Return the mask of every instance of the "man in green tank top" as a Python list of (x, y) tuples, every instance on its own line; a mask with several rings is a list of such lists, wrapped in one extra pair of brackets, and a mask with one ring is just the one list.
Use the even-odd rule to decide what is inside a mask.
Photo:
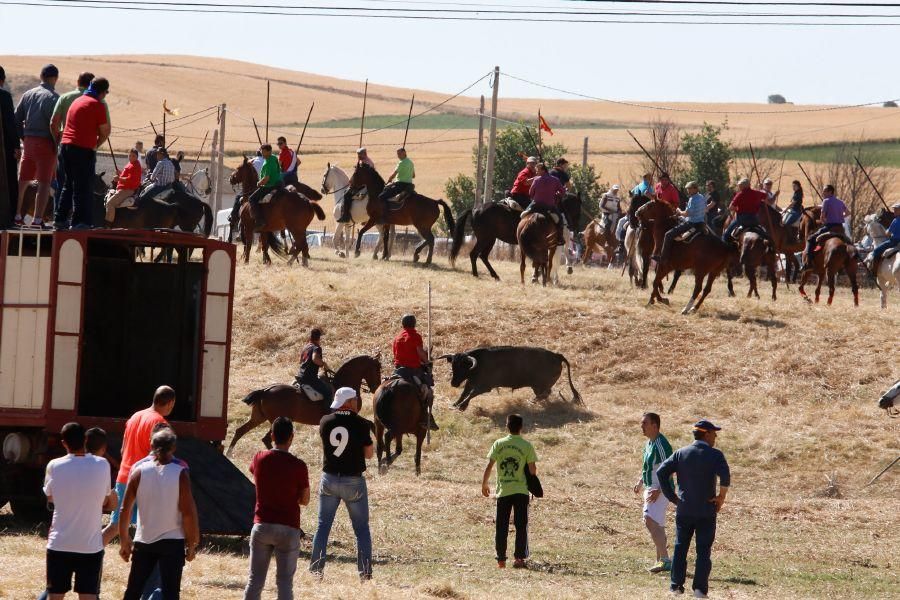
[(387, 183), (379, 198), (384, 204), (384, 211), (382, 222), (386, 224), (388, 222), (389, 206), (388, 201), (392, 198), (404, 192), (412, 192), (414, 188), (413, 181), (415, 177), (415, 171), (413, 162), (408, 157), (405, 148), (400, 147), (397, 151), (397, 156), (399, 161), (395, 169), (388, 178)]

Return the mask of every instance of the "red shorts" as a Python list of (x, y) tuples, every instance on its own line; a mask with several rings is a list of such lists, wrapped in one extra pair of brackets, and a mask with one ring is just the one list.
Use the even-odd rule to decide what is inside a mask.
[(48, 138), (29, 136), (24, 138), (22, 156), (19, 174), (19, 181), (37, 181), (41, 183), (50, 183), (55, 175), (57, 161), (56, 144)]

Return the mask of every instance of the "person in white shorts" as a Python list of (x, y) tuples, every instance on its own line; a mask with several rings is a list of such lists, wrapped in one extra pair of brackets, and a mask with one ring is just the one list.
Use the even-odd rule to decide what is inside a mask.
[(666, 512), (669, 502), (661, 492), (656, 470), (661, 463), (672, 454), (673, 450), (667, 439), (660, 432), (660, 417), (657, 413), (648, 412), (643, 414), (641, 422), (642, 433), (648, 440), (644, 448), (643, 456), (642, 475), (634, 487), (634, 493), (639, 494), (643, 488), (643, 520), (655, 545), (657, 562), (648, 570), (652, 573), (671, 571), (671, 561), (668, 554), (667, 539), (665, 528)]

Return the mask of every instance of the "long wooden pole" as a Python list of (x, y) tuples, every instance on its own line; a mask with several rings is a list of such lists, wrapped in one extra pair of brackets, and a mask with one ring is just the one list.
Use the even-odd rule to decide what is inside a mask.
[(270, 82), (271, 81), (267, 80), (266, 110), (265, 133), (265, 142), (269, 144), (269, 136), (270, 98)]
[(541, 161), (543, 161), (542, 148), (543, 148), (542, 143), (542, 138), (541, 115), (541, 110), (539, 106), (538, 113), (537, 133), (538, 139), (537, 148), (539, 157)]
[(862, 171), (866, 178), (868, 182), (871, 186), (887, 211), (891, 213), (891, 210), (886, 203), (882, 195), (870, 177), (865, 168), (861, 163), (858, 157), (855, 157), (855, 161)]
[(263, 144), (262, 137), (261, 137), (259, 129), (255, 120), (255, 118), (251, 118), (260, 146), (264, 145)]
[(296, 148), (295, 153), (299, 153), (300, 148), (304, 139), (306, 130), (312, 114), (315, 104), (315, 102), (313, 102), (308, 113), (298, 144)]
[(479, 113), (478, 145), (476, 169), (476, 181), (475, 198), (474, 203), (476, 207), (483, 203), (484, 175), (484, 167), (483, 163), (484, 149), (484, 142), (483, 138), (484, 128), (484, 112), (485, 102), (484, 95), (481, 95)]
[[(431, 325), (432, 317), (432, 301), (431, 303), (432, 293), (431, 282), (429, 281), (427, 285), (427, 348), (426, 350), (428, 363), (431, 363), (432, 353), (432, 329)], [(431, 402), (428, 407), (428, 424), (426, 427), (426, 439), (428, 444), (430, 445), (430, 430), (432, 410)], [(430, 364), (429, 368), (432, 368)]]
[(813, 182), (808, 174), (803, 167), (801, 163), (797, 162), (798, 166), (801, 170), (805, 177), (809, 183), (811, 188), (815, 191), (817, 196), (819, 197), (820, 201), (825, 201), (818, 189)]
[(414, 101), (416, 96), (413, 94), (410, 105), (404, 136), (403, 143), (401, 147), (405, 148), (407, 142), (407, 138), (412, 114)]
[(494, 70), (490, 130), (488, 145), (484, 192), (483, 202), (485, 204), (493, 198), (493, 182), (497, 128), (497, 116), (499, 85), (500, 70), (499, 66), (495, 66)]
[(885, 473), (900, 461), (900, 456), (899, 456), (873, 478), (866, 486), (872, 485), (876, 481)]
[(589, 138), (584, 136), (583, 147), (582, 166), (587, 168), (588, 160), (588, 150)]
[(654, 166), (662, 174), (664, 171), (659, 164), (647, 150), (639, 141), (630, 130), (626, 130), (626, 131), (644, 153)]
[(119, 174), (119, 170), (117, 164), (117, 163), (113, 149), (109, 138), (107, 138), (107, 141), (110, 154), (113, 162), (114, 168), (116, 172), (117, 176)]
[(365, 118), (367, 97), (368, 79), (366, 79), (365, 84), (364, 91), (364, 95), (360, 128), (359, 147), (363, 147), (363, 135), (365, 123)]
[(191, 173), (194, 173), (201, 157), (204, 147), (209, 135), (209, 129), (206, 132), (196, 159), (192, 168)]
[(218, 179), (215, 196), (215, 205), (219, 211), (225, 207), (223, 203), (222, 185), (221, 185), (224, 172), (225, 140), (225, 129), (227, 110), (226, 104), (222, 103), (219, 115), (219, 126), (217, 164), (217, 175)]
[(762, 187), (762, 179), (760, 173), (758, 169), (757, 161), (755, 156), (755, 152), (751, 143), (749, 147), (751, 153), (752, 163), (752, 167), (757, 177), (757, 183), (760, 189)]
[(159, 135), (157, 130), (156, 129), (154, 124), (150, 120), (150, 125), (155, 135)]

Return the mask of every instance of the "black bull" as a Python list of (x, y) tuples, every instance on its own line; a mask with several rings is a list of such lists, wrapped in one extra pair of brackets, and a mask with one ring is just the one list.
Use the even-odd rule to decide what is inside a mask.
[(496, 347), (478, 348), (467, 352), (441, 356), (436, 360), (445, 359), (452, 365), (452, 387), (459, 387), (465, 380), (465, 386), (459, 398), (452, 406), (464, 411), (472, 398), (498, 388), (518, 389), (527, 387), (533, 390), (537, 399), (542, 400), (547, 398), (562, 372), (562, 365), (565, 364), (568, 374), (568, 379), (574, 402), (581, 403), (582, 399), (572, 383), (570, 364), (563, 355), (542, 348), (502, 346)]

